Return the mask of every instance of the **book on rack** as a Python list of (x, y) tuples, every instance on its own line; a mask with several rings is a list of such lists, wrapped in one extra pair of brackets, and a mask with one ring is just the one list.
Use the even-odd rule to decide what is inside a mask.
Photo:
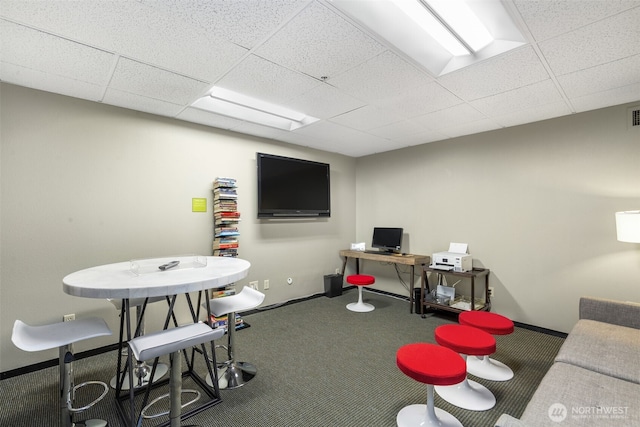
[[(212, 328), (217, 328), (222, 327), (227, 328), (228, 322), (228, 317), (227, 315), (216, 317), (212, 315), (211, 315), (210, 319), (210, 323)], [(236, 327), (244, 322), (240, 315), (236, 313), (235, 316), (235, 323)]]
[(239, 246), (240, 245), (236, 242), (237, 243), (214, 243), (213, 245), (213, 249), (214, 251), (220, 249), (227, 249), (238, 248)]
[(235, 188), (236, 186), (236, 179), (232, 178), (224, 177), (218, 177), (214, 180), (213, 184), (213, 188), (226, 187)]
[(229, 237), (238, 236), (241, 234), (236, 230), (237, 231), (224, 231), (216, 232), (214, 237), (217, 238)]
[(240, 212), (222, 211), (220, 212), (215, 212), (214, 215), (215, 218), (240, 218)]
[(225, 257), (235, 257), (238, 255), (237, 250), (237, 248), (228, 248), (224, 249), (214, 250), (213, 253), (214, 256)]

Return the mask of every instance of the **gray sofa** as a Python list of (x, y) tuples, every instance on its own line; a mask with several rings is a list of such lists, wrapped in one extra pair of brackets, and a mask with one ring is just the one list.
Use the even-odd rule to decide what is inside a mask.
[(499, 418), (495, 425), (499, 427), (552, 426), (556, 427), (583, 426), (640, 426), (640, 304), (587, 297), (582, 297), (580, 301), (578, 321), (563, 344), (552, 366), (542, 380), (519, 420), (505, 413)]

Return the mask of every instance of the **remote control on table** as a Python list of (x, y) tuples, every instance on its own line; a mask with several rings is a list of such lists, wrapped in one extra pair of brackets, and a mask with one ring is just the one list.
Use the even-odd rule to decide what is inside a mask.
[(170, 262), (159, 266), (159, 269), (164, 271), (172, 268), (177, 266), (180, 262), (181, 261), (175, 260), (177, 261), (172, 261)]

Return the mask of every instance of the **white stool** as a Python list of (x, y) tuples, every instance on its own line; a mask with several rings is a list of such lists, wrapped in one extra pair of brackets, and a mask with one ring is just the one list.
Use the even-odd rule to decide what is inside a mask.
[[(146, 386), (150, 380), (151, 374), (151, 369), (145, 360), (138, 362), (134, 370), (134, 374), (138, 381), (134, 381), (134, 389)], [(129, 307), (135, 307), (135, 313), (134, 318), (139, 320), (139, 335), (145, 335), (145, 329), (144, 316), (140, 319), (140, 310), (145, 302), (145, 298), (135, 298), (129, 300)], [(169, 366), (163, 363), (158, 363), (153, 380), (156, 381), (163, 377), (169, 370)], [(118, 312), (122, 313), (122, 299), (106, 299), (114, 305)], [(129, 390), (128, 372), (126, 369), (122, 381), (121, 390)], [(117, 374), (110, 380), (110, 386), (115, 389), (118, 381), (121, 374)], [(167, 298), (163, 297), (151, 297), (146, 299), (148, 304), (164, 300)], [(121, 356), (126, 358), (126, 346), (122, 351)]]
[[(217, 317), (227, 314), (228, 337), (227, 348), (228, 360), (223, 363), (218, 374), (218, 385), (220, 389), (231, 389), (239, 387), (243, 385), (254, 377), (257, 372), (255, 366), (247, 362), (239, 362), (235, 360), (234, 349), (235, 323), (235, 314), (240, 311), (247, 310), (257, 307), (264, 301), (265, 295), (255, 289), (245, 286), (239, 294), (212, 299), (209, 303), (209, 309), (212, 314)], [(213, 384), (209, 374), (206, 379), (207, 382), (211, 387)]]
[[(107, 425), (107, 421), (95, 419), (77, 423), (73, 423), (73, 415), (91, 408), (107, 394), (109, 388), (105, 383), (98, 381), (88, 381), (78, 385), (74, 385), (73, 368), (74, 355), (72, 349), (72, 344), (81, 340), (113, 334), (102, 318), (89, 318), (38, 326), (30, 326), (19, 320), (15, 321), (12, 334), (12, 342), (20, 349), (31, 352), (59, 348), (60, 392), (60, 427), (78, 426), (97, 427), (103, 427)], [(99, 385), (104, 387), (103, 393), (96, 399), (84, 407), (76, 408), (72, 407), (74, 396), (77, 390), (88, 385)]]
[[(170, 372), (169, 393), (155, 399), (143, 408), (140, 415), (141, 418), (153, 418), (169, 414), (171, 427), (176, 427), (180, 426), (182, 408), (198, 400), (200, 393), (196, 390), (182, 390), (181, 350), (215, 340), (224, 335), (224, 329), (212, 329), (209, 325), (202, 323), (197, 323), (164, 330), (147, 335), (136, 337), (129, 341), (128, 344), (136, 360), (150, 360), (170, 353)], [(168, 397), (170, 400), (170, 411), (147, 416), (146, 411), (159, 400)], [(196, 398), (183, 405), (181, 401), (182, 392), (195, 394)], [(139, 419), (137, 425), (141, 425), (141, 419)]]

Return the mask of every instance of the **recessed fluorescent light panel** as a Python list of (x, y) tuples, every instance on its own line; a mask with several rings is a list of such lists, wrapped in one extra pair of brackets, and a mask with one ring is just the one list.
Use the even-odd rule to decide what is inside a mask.
[(230, 90), (219, 87), (214, 87), (208, 95), (197, 100), (192, 105), (192, 107), (202, 110), (245, 121), (290, 131), (294, 130), (312, 123), (319, 119), (255, 98), (250, 97)]
[(526, 40), (503, 5), (500, 0), (379, 0), (373, 1), (329, 0), (331, 4), (353, 20), (381, 37), (437, 76), (465, 67), (474, 63), (497, 55), (525, 44)]

